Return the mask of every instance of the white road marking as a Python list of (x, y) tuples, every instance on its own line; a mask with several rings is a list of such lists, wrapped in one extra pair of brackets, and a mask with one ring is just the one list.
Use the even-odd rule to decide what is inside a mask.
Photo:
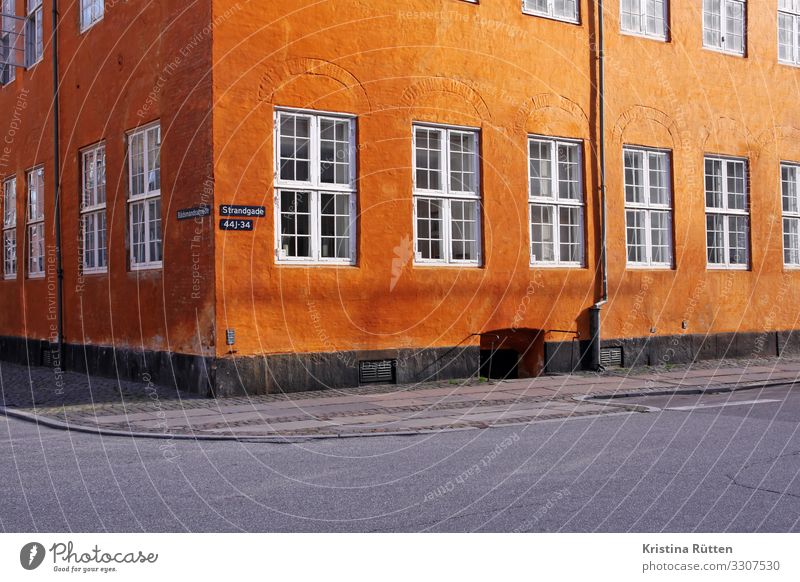
[(682, 407), (670, 407), (666, 410), (677, 411), (687, 411), (703, 409), (709, 409), (736, 406), (761, 404), (782, 402), (782, 400), (774, 399), (763, 399), (761, 400), (754, 400), (734, 402), (722, 404), (686, 406)]

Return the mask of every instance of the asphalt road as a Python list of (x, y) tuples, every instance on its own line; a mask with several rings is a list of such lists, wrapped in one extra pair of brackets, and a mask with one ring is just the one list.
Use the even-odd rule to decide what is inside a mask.
[(506, 531), (700, 531), (800, 531), (800, 391), (781, 387), (732, 394), (636, 399), (665, 411), (581, 418), (511, 427), (406, 437), (366, 437), (285, 444), (221, 442), (186, 442), (104, 437), (47, 429), (17, 420), (0, 418), (0, 528), (4, 531)]

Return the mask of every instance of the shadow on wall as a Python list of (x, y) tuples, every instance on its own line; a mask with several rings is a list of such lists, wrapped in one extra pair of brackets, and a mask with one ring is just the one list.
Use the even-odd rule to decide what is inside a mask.
[(528, 329), (499, 329), (485, 332), (481, 334), (481, 362), (480, 375), (492, 379), (506, 379), (527, 378), (539, 376), (544, 371), (544, 340), (545, 334), (544, 330)]

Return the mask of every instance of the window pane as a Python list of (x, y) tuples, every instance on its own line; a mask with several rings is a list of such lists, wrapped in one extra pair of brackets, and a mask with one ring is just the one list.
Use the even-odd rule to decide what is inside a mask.
[(552, 142), (531, 141), (529, 146), (530, 168), (530, 178), (531, 182), (530, 187), (531, 195), (537, 197), (545, 197), (549, 198), (553, 197), (552, 183), (553, 179), (552, 172)]
[(450, 200), (451, 222), (452, 259), (458, 261), (477, 261), (477, 251), (477, 201)]
[(706, 218), (707, 226), (707, 258), (709, 264), (722, 265), (726, 264), (725, 255), (725, 245), (724, 216), (713, 214), (708, 214)]
[(554, 206), (546, 205), (539, 205), (533, 204), (531, 208), (532, 258), (532, 262), (555, 262), (556, 258), (555, 251), (555, 239)]
[(282, 191), (280, 195), (281, 229), (281, 250), (286, 258), (311, 258), (310, 216), (310, 194), (306, 192)]
[(140, 132), (130, 136), (129, 145), (129, 163), (131, 196), (136, 196), (143, 195), (145, 191), (144, 139), (144, 134)]
[(705, 161), (705, 176), (706, 208), (716, 208), (720, 209), (724, 208), (723, 197), (722, 170), (722, 160), (707, 158)]
[(575, 207), (561, 207), (559, 210), (559, 241), (560, 261), (571, 263), (582, 263), (582, 209)]
[(631, 32), (641, 32), (641, 4), (640, 0), (622, 0), (621, 9), (621, 25), (623, 30)]
[(727, 182), (728, 204), (728, 209), (746, 210), (746, 189), (745, 164), (741, 162), (727, 161)]
[(350, 258), (350, 226), (351, 222), (350, 211), (350, 194), (320, 193), (320, 228), (321, 242), (320, 257), (325, 258), (334, 258), (345, 259)]
[(728, 216), (729, 226), (729, 260), (731, 265), (747, 265), (749, 254), (748, 243), (748, 218), (741, 216)]
[(781, 176), (782, 198), (783, 211), (787, 213), (798, 213), (800, 210), (798, 207), (798, 167), (783, 165), (781, 168)]
[(703, 0), (703, 33), (704, 45), (714, 47), (722, 47), (722, 26), (721, 22), (722, 16), (722, 11), (721, 0)]
[(649, 167), (649, 195), (650, 203), (656, 205), (670, 205), (669, 161), (667, 154), (663, 153), (650, 152), (648, 155)]
[(553, 0), (553, 15), (557, 17), (569, 20), (573, 20), (577, 19), (577, 0)]
[(646, 201), (644, 190), (644, 152), (635, 150), (624, 150), (624, 157), (625, 181), (625, 190), (626, 202), (633, 203), (645, 203)]
[(558, 167), (558, 180), (559, 198), (563, 199), (578, 200), (581, 198), (580, 189), (580, 178), (581, 172), (579, 160), (579, 149), (577, 145), (559, 144), (557, 161)]
[(37, 169), (28, 173), (28, 221), (35, 221), (44, 219), (44, 178), (42, 169)]
[(477, 181), (476, 158), (477, 154), (476, 137), (474, 133), (469, 133), (450, 131), (450, 187), (452, 192), (462, 192), (477, 193)]
[(800, 266), (800, 219), (794, 218), (784, 218), (783, 222), (784, 236), (784, 260), (785, 264), (795, 266)]
[(106, 230), (106, 211), (101, 211), (96, 213), (97, 220), (96, 218), (97, 231), (96, 235), (97, 245), (97, 268), (103, 268), (107, 267), (107, 253)]
[(671, 213), (663, 211), (654, 211), (650, 213), (651, 241), (651, 262), (654, 264), (671, 265), (672, 261), (672, 247), (671, 238), (672, 234)]
[(146, 243), (145, 234), (146, 230), (145, 211), (145, 206), (146, 202), (137, 202), (130, 205), (131, 219), (131, 242), (132, 264), (145, 264), (147, 259), (146, 252)]
[(160, 130), (158, 126), (147, 130), (147, 162), (148, 174), (147, 185), (148, 193), (151, 193), (160, 191), (160, 149), (161, 145)]
[(742, 3), (737, 1), (727, 0), (725, 3), (725, 28), (724, 45), (725, 49), (734, 52), (739, 53), (743, 52), (744, 44), (744, 7)]
[(646, 0), (645, 32), (649, 35), (660, 37), (666, 37), (665, 13), (664, 0)]
[(3, 221), (4, 227), (14, 226), (16, 223), (16, 179), (9, 179), (4, 182), (3, 203), (3, 207), (4, 211), (3, 216)]
[(441, 174), (442, 148), (441, 132), (437, 130), (416, 127), (415, 132), (416, 187), (425, 190), (442, 190)]
[(442, 259), (443, 232), (442, 228), (443, 216), (441, 200), (418, 198), (416, 203), (417, 211), (417, 251), (422, 259), (433, 260)]
[(162, 259), (161, 220), (161, 206), (160, 197), (147, 200), (148, 208), (148, 222), (147, 227), (149, 250), (149, 262), (160, 262)]
[(798, 17), (790, 15), (779, 13), (778, 18), (778, 34), (779, 60), (786, 62), (794, 62), (797, 54), (796, 47), (798, 40), (794, 32), (795, 20)]
[(4, 276), (8, 278), (15, 276), (17, 271), (16, 250), (16, 230), (8, 230), (3, 233), (4, 265)]
[(646, 244), (646, 211), (642, 210), (627, 210), (626, 215), (627, 257), (629, 263), (647, 263)]
[(310, 181), (311, 123), (310, 117), (281, 113), (279, 117), (280, 176), (281, 180), (305, 182)]
[(350, 152), (351, 148), (350, 137), (350, 121), (344, 120), (320, 119), (320, 179), (322, 183), (346, 185), (350, 183)]
[(28, 271), (30, 275), (39, 275), (44, 273), (44, 223), (39, 223), (28, 227), (29, 245), (29, 254)]
[(83, 266), (87, 269), (94, 269), (96, 265), (95, 247), (96, 241), (95, 236), (96, 232), (95, 217), (93, 214), (88, 214), (83, 216)]

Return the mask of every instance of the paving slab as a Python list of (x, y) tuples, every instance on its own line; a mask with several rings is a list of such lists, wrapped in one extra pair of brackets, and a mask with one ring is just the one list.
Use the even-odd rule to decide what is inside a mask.
[(281, 394), (223, 399), (205, 399), (160, 387), (155, 402), (145, 383), (93, 378), (71, 372), (64, 373), (62, 394), (54, 394), (52, 370), (0, 363), (3, 410), (43, 422), (66, 423), (70, 426), (147, 433), (154, 436), (183, 435), (194, 438), (205, 435), (252, 436), (288, 435), (299, 436), (379, 434), (391, 431), (442, 430), (453, 428), (484, 428), (496, 423), (531, 422), (546, 418), (563, 418), (631, 411), (626, 405), (575, 401), (578, 396), (660, 391), (712, 386), (728, 387), (775, 382), (795, 383), (800, 379), (800, 357), (793, 358), (705, 362), (666, 369), (658, 367), (612, 370), (604, 374), (587, 373), (501, 381), (439, 381), (399, 386), (373, 386), (285, 395)]

